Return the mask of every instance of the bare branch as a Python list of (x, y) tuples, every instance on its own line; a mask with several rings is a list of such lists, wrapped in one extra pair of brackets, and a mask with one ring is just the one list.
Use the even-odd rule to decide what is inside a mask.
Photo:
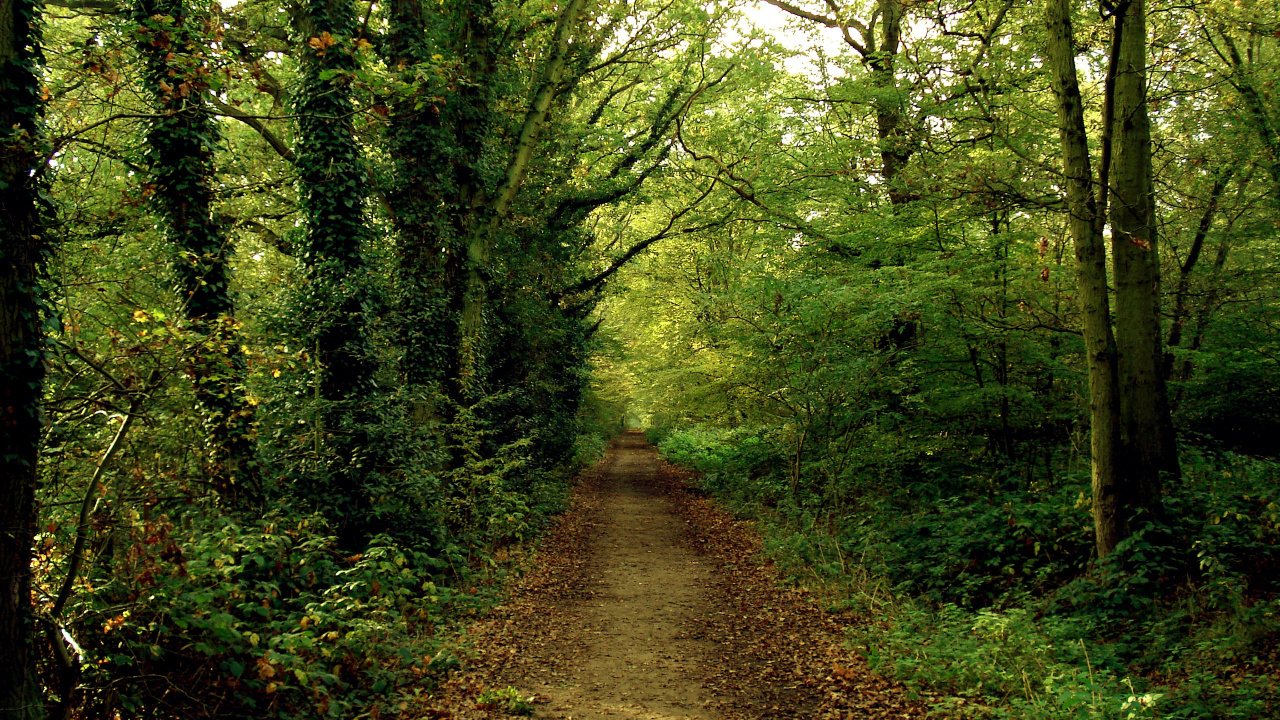
[(82, 501), (78, 520), (76, 537), (71, 554), (66, 576), (50, 612), (50, 616), (55, 619), (59, 616), (70, 596), (80, 568), (84, 561), (84, 548), (89, 530), (89, 520), (93, 511), (97, 506), (99, 498), (98, 490), (106, 469), (119, 449), (143, 403), (158, 385), (159, 371), (152, 370), (142, 389), (133, 395), (120, 427), (97, 464)]

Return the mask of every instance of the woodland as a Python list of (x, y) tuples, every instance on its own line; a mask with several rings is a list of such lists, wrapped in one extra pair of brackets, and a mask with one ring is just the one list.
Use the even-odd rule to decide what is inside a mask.
[(1280, 715), (1280, 267), (1280, 7), (1255, 0), (766, 0), (241, 0), (3, 0), (0, 20), (0, 718), (383, 718), (432, 693), (458, 665), (457, 629), (495, 604), (550, 518), (564, 510), (576, 470), (596, 462), (619, 430), (642, 427), (667, 459), (697, 472), (697, 490), (755, 523), (787, 579), (864, 618), (848, 639), (872, 668), (934, 699), (938, 717), (1117, 718), (1273, 718)]

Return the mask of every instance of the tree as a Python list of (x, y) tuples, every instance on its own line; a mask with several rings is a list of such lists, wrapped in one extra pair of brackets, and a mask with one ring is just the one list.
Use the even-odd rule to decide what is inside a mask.
[[(1179, 474), (1176, 447), (1162, 368), (1158, 240), (1152, 179), (1150, 123), (1147, 114), (1145, 6), (1142, 0), (1122, 3), (1114, 8), (1111, 53), (1104, 94), (1102, 163), (1096, 183), (1098, 198), (1094, 198), (1081, 96), (1075, 70), (1075, 41), (1067, 3), (1051, 0), (1046, 7), (1053, 78), (1058, 101), (1071, 230), (1075, 243), (1089, 370), (1095, 532), (1098, 557), (1104, 557), (1135, 530), (1141, 512), (1155, 518), (1161, 514), (1162, 473)], [(1108, 304), (1102, 215), (1110, 210), (1116, 305), (1113, 330)]]
[(38, 76), (42, 56), (40, 44), (40, 3), (22, 0), (0, 3), (0, 720), (34, 720), (44, 716), (40, 688), (35, 677), (31, 596), (31, 551), (36, 522), (34, 496), (37, 484), (41, 425), (41, 403), (45, 380), (42, 276), (50, 247), (42, 211), (45, 161), (40, 122), (45, 99)]
[(294, 100), (297, 119), (296, 163), (299, 199), (303, 217), (302, 238), (297, 254), (303, 271), (298, 303), (305, 345), (311, 356), (317, 418), (316, 442), (327, 445), (334, 454), (327, 488), (316, 488), (319, 503), (336, 509), (343, 543), (357, 547), (364, 538), (367, 505), (361, 467), (369, 451), (364, 426), (370, 419), (369, 408), (375, 392), (376, 361), (370, 335), (370, 318), (374, 310), (370, 276), (364, 253), (369, 231), (365, 209), (367, 173), (353, 127), (352, 73), (357, 67), (356, 56), (368, 43), (358, 36), (352, 0), (307, 0), (297, 17), (301, 60), (301, 80)]
[[(1076, 47), (1069, 0), (1046, 0), (1048, 65), (1057, 98), (1070, 236), (1073, 240), (1088, 373), (1090, 449), (1095, 537), (1099, 556), (1106, 556), (1120, 539), (1117, 482), (1124, 482), (1118, 474), (1117, 462), (1121, 451), (1117, 357), (1109, 300), (1105, 244), (1102, 232), (1103, 219), (1096, 196), (1084, 117), (1084, 100), (1079, 85), (1075, 63)], [(1106, 188), (1104, 164), (1101, 187)]]
[[(427, 13), (421, 0), (399, 0), (388, 7), (389, 34), (382, 48), (384, 61), (401, 85), (389, 104), (386, 136), (395, 172), (387, 195), (397, 238), (397, 270), (395, 296), (398, 307), (402, 352), (400, 367), (402, 379), (413, 392), (441, 393), (457, 399), (456, 377), (458, 358), (458, 291), (464, 271), (465, 240), (474, 230), (473, 212), (481, 201), (487, 180), (481, 161), (493, 120), (491, 106), (498, 53), (493, 37), (493, 6), (483, 1), (452, 4), (447, 11)], [(431, 398), (418, 398), (414, 411), (419, 423), (432, 414), (444, 417)], [(447, 58), (434, 50), (446, 51), (457, 66), (456, 71), (443, 64)]]
[(1109, 177), (1113, 185), (1110, 208), (1115, 289), (1117, 366), (1120, 378), (1122, 459), (1126, 481), (1118, 497), (1127, 515), (1121, 522), (1130, 524), (1137, 513), (1144, 511), (1159, 516), (1162, 505), (1162, 473), (1176, 479), (1180, 472), (1162, 365), (1162, 343), (1159, 242), (1151, 161), (1151, 126), (1147, 109), (1147, 28), (1145, 0), (1131, 0), (1116, 7), (1115, 26), (1114, 110), (1113, 115), (1114, 166)]
[(916, 198), (901, 187), (898, 178), (919, 145), (915, 123), (909, 115), (906, 93), (898, 87), (898, 58), (901, 48), (905, 6), (901, 0), (877, 0), (869, 20), (860, 21), (835, 3), (828, 3), (831, 15), (813, 13), (781, 0), (765, 0), (771, 4), (791, 14), (840, 31), (847, 45), (855, 50), (869, 70), (872, 100), (881, 162), (881, 173), (892, 205), (901, 206)]
[(245, 493), (253, 493), (252, 407), (244, 398), (245, 361), (237, 337), (229, 267), (233, 249), (226, 226), (216, 214), (214, 151), (221, 136), (209, 102), (216, 76), (206, 55), (206, 16), (193, 10), (185, 0), (140, 0), (136, 9), (138, 47), (146, 68), (145, 78), (156, 112), (148, 134), (151, 201), (174, 248), (179, 301), (190, 324), (193, 346), (187, 369), (195, 388), (196, 400), (205, 419), (209, 469), (214, 487), (230, 500), (245, 499)]

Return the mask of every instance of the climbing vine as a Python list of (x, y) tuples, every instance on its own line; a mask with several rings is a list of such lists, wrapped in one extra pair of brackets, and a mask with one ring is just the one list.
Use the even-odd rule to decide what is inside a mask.
[(226, 496), (243, 496), (253, 474), (252, 407), (244, 396), (245, 362), (237, 336), (229, 266), (233, 249), (227, 230), (215, 212), (216, 201), (214, 153), (222, 137), (208, 100), (218, 77), (208, 53), (213, 30), (209, 12), (185, 0), (140, 0), (135, 9), (137, 47), (143, 60), (143, 80), (155, 110), (147, 136), (146, 154), (151, 175), (145, 189), (174, 253), (175, 288), (188, 320), (193, 349), (187, 356), (187, 373), (194, 382), (196, 399), (205, 420), (208, 467), (217, 488)]
[(34, 673), (30, 567), (36, 518), (35, 507), (45, 371), (46, 314), (44, 273), (51, 247), (47, 236), (45, 157), (49, 149), (43, 146), (41, 124), (47, 95), (38, 78), (42, 60), (40, 19), (41, 2), (16, 0), (3, 6), (8, 17), (0, 17), (0, 449), (0, 571), (0, 719), (36, 717), (29, 710), (40, 706), (39, 686)]
[(354, 131), (355, 108), (350, 84), (358, 65), (357, 54), (370, 47), (366, 40), (355, 37), (356, 21), (351, 0), (309, 0), (301, 10), (300, 78), (294, 102), (297, 136), (295, 147), (302, 235), (297, 255), (303, 277), (298, 293), (296, 317), (306, 323), (299, 331), (310, 354), (315, 399), (319, 403), (316, 438), (327, 443), (333, 452), (327, 496), (321, 504), (339, 507), (345, 535), (359, 536), (359, 518), (367, 505), (358, 468), (366, 451), (365, 430), (375, 392), (376, 360), (370, 334), (371, 319), (375, 310), (365, 249), (369, 234), (366, 218), (367, 172)]

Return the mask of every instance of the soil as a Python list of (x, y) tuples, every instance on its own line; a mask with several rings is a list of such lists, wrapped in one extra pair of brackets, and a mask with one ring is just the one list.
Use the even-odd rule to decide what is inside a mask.
[[(691, 488), (689, 473), (664, 463), (638, 432), (621, 435), (606, 461), (583, 477), (570, 510), (561, 517), (505, 603), (471, 628), (468, 636), (474, 657), (418, 713), (420, 717), (503, 718), (518, 710), (538, 718), (569, 720), (679, 720), (723, 718), (923, 718), (926, 709), (900, 686), (874, 674), (842, 643), (849, 623), (867, 620), (824, 611), (803, 589), (782, 587), (750, 524), (736, 519)], [(501, 691), (523, 704), (516, 709), (494, 695)]]

